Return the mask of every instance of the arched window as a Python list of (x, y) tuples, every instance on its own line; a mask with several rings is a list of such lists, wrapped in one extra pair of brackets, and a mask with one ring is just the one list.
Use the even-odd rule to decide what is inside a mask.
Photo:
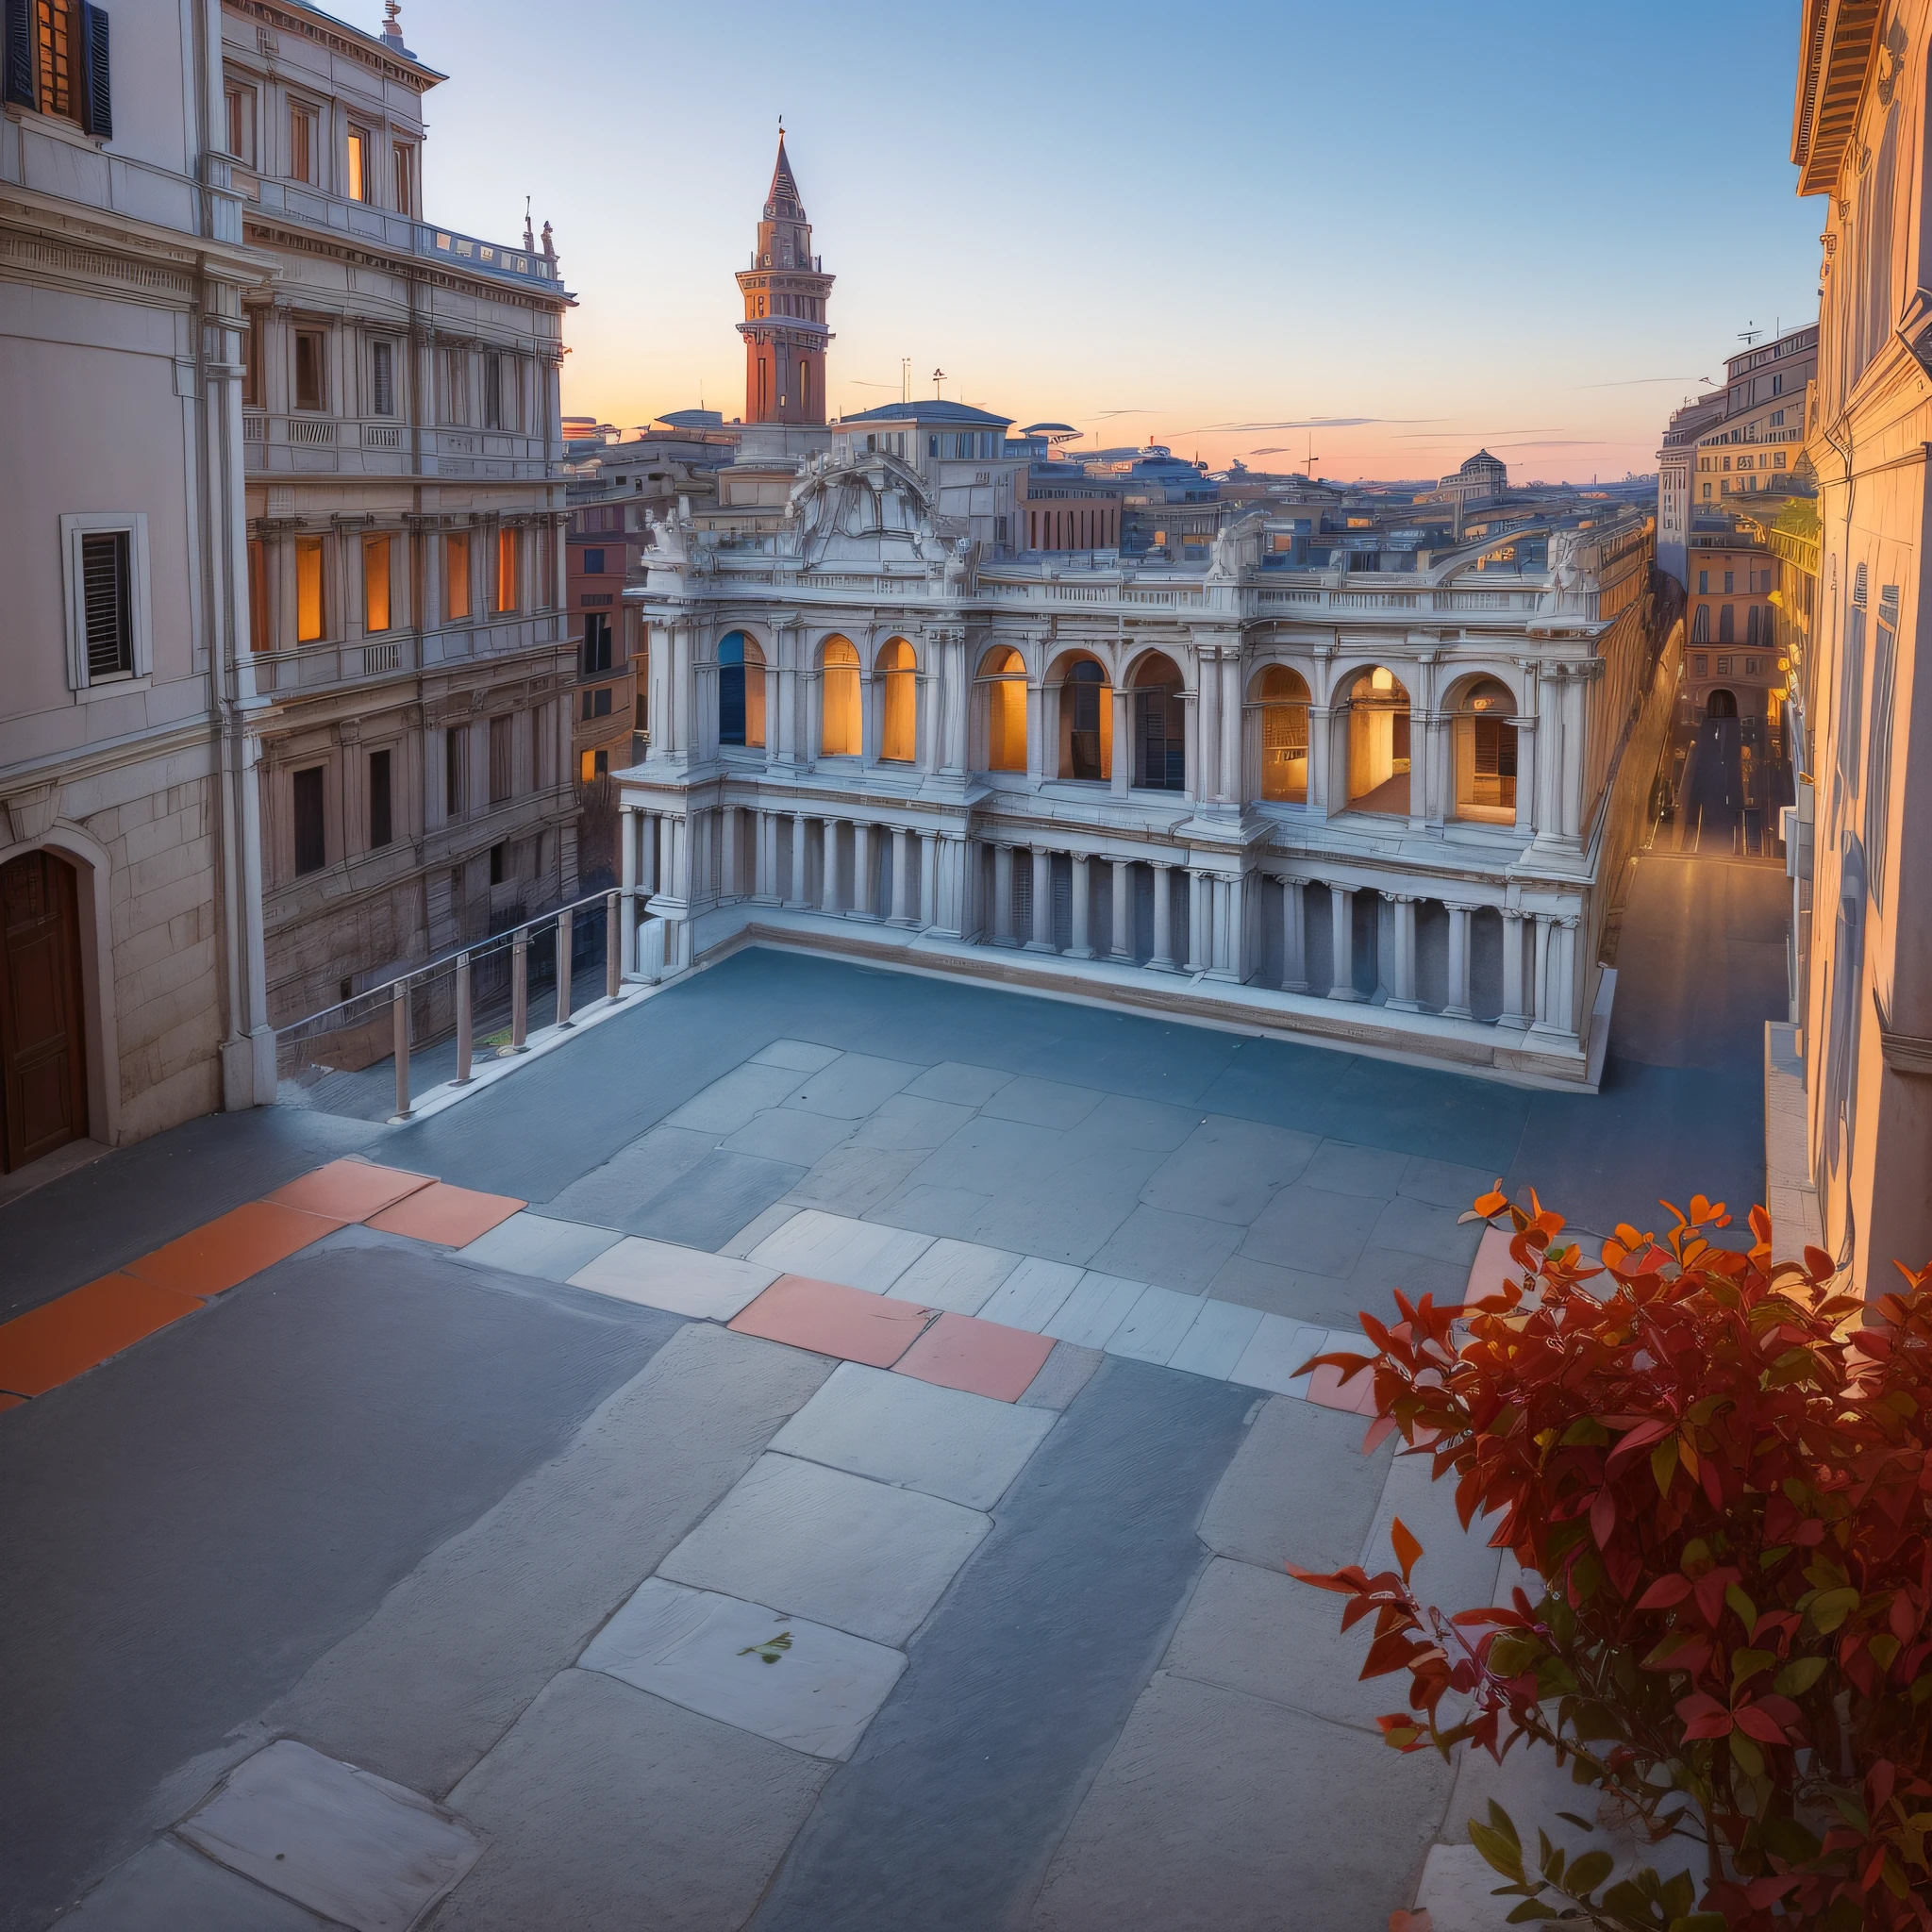
[(720, 746), (763, 747), (765, 743), (765, 697), (762, 653), (758, 643), (741, 631), (733, 631), (719, 641), (718, 735)]
[(1353, 808), (1407, 817), (1409, 813), (1410, 726), (1409, 699), (1406, 689), (1387, 667), (1376, 666), (1357, 676), (1350, 690), (1348, 796)]
[(979, 680), (985, 689), (987, 714), (987, 770), (1024, 772), (1026, 768), (1026, 686), (1024, 661), (1017, 650), (996, 646), (983, 661)]
[(1456, 813), (1460, 818), (1508, 824), (1515, 823), (1518, 765), (1518, 732), (1511, 719), (1515, 701), (1506, 687), (1493, 678), (1480, 678), (1470, 688), (1459, 703), (1454, 724), (1454, 751), (1456, 769)]
[(1274, 664), (1262, 671), (1257, 689), (1260, 726), (1260, 796), (1268, 801), (1306, 803), (1307, 795), (1308, 758), (1308, 691), (1305, 680), (1291, 669)]
[(914, 651), (905, 639), (893, 639), (881, 649), (877, 666), (883, 681), (879, 758), (883, 761), (912, 762), (916, 757), (916, 686)]
[(1134, 754), (1133, 785), (1145, 789), (1184, 791), (1186, 780), (1182, 684), (1179, 671), (1170, 658), (1156, 653), (1143, 659), (1133, 676)]
[(1077, 780), (1105, 781), (1111, 777), (1112, 732), (1112, 698), (1102, 665), (1091, 658), (1083, 658), (1068, 668), (1061, 685), (1059, 710), (1059, 776)]
[(863, 746), (859, 691), (859, 658), (856, 647), (841, 636), (827, 640), (821, 650), (821, 756), (858, 756)]

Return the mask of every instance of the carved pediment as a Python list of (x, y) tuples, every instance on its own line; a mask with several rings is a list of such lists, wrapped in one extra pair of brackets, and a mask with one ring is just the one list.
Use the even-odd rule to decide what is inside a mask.
[(821, 454), (803, 465), (789, 495), (788, 513), (802, 565), (807, 570), (841, 564), (929, 568), (942, 563), (949, 548), (935, 527), (933, 503), (913, 469), (899, 459), (875, 451), (839, 460)]

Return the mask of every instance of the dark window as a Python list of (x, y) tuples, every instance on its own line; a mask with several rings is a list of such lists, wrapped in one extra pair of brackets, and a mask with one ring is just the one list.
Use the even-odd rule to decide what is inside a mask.
[(455, 818), (462, 812), (465, 795), (464, 768), (466, 731), (461, 727), (450, 727), (445, 730), (445, 817)]
[(294, 772), (292, 781), (294, 847), (294, 867), (298, 876), (321, 869), (326, 864), (325, 852), (324, 791), (325, 772), (321, 766)]
[(1167, 686), (1138, 691), (1135, 694), (1137, 751), (1134, 783), (1152, 789), (1183, 790), (1185, 785), (1184, 716), (1179, 686)]
[(502, 358), (494, 354), (486, 354), (483, 359), (485, 427), (502, 428)]
[(369, 760), (369, 808), (368, 842), (371, 849), (378, 849), (391, 843), (391, 754), (386, 749), (371, 753)]
[(500, 841), (489, 848), (490, 884), (495, 886), (503, 883), (506, 876), (507, 845)]
[(85, 534), (81, 541), (81, 566), (88, 675), (90, 682), (131, 675), (133, 669), (129, 569), (130, 536), (125, 531)]
[(1071, 701), (1070, 749), (1073, 778), (1091, 781), (1101, 779), (1101, 709), (1104, 675), (1099, 664), (1085, 659), (1074, 666), (1068, 676), (1067, 693)]
[(1730, 643), (1736, 641), (1735, 635), (1734, 606), (1726, 604), (1720, 609), (1718, 642), (1723, 643)]
[(611, 687), (605, 686), (597, 689), (591, 695), (593, 699), (591, 714), (594, 719), (611, 715), (613, 694)]
[(720, 745), (741, 746), (746, 743), (746, 683), (744, 638), (742, 633), (734, 631), (722, 640), (718, 648), (719, 673), (718, 724)]
[(325, 335), (320, 331), (300, 330), (295, 335), (295, 408), (300, 410), (321, 410), (325, 406)]
[(609, 615), (590, 613), (584, 616), (582, 665), (584, 672), (592, 675), (612, 669), (612, 629)]
[(243, 358), (243, 401), (246, 406), (260, 408), (265, 406), (265, 390), (263, 375), (264, 309), (257, 308), (249, 310), (247, 324), (242, 337)]
[(372, 412), (382, 417), (395, 414), (392, 345), (385, 341), (372, 344)]
[(582, 570), (585, 575), (602, 575), (605, 571), (605, 552), (602, 548), (587, 549), (582, 552)]
[(512, 795), (512, 719), (508, 714), (490, 720), (490, 800), (492, 805), (506, 801)]

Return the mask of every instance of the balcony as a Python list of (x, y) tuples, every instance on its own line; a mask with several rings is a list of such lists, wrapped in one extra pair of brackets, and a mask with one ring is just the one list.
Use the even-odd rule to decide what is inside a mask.
[(554, 474), (542, 438), (527, 434), (453, 427), (416, 426), (398, 418), (365, 421), (309, 414), (287, 415), (245, 409), (242, 420), (244, 465), (249, 474), (405, 474), (420, 442), (423, 474), (519, 480), (546, 480)]

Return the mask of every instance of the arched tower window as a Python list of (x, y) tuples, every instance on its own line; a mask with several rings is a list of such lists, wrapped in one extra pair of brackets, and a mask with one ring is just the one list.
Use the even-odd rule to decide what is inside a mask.
[(1260, 796), (1266, 801), (1306, 803), (1307, 795), (1308, 758), (1308, 689), (1300, 675), (1286, 667), (1274, 664), (1262, 671), (1257, 687), (1260, 724)]
[(1064, 778), (1102, 782), (1111, 777), (1112, 741), (1112, 697), (1103, 667), (1092, 658), (1082, 658), (1067, 669), (1060, 691), (1059, 755), (1058, 773)]
[(765, 699), (762, 652), (758, 645), (741, 631), (732, 631), (718, 645), (718, 741), (721, 746), (764, 747), (765, 741)]
[(1507, 688), (1494, 678), (1481, 678), (1471, 686), (1459, 703), (1454, 723), (1456, 774), (1456, 816), (1507, 824), (1515, 822), (1518, 764), (1518, 731), (1511, 718), (1515, 701)]
[(987, 770), (1024, 772), (1026, 768), (1026, 679), (1024, 660), (1018, 651), (1008, 647), (996, 647), (983, 659), (979, 681), (985, 691), (987, 725)]
[(1376, 666), (1356, 677), (1349, 695), (1348, 798), (1353, 808), (1407, 817), (1409, 813), (1410, 711), (1407, 691), (1387, 667)]
[(825, 641), (821, 651), (821, 736), (820, 752), (822, 756), (858, 756), (863, 748), (859, 691), (859, 658), (856, 647), (844, 637), (835, 637)]
[(1184, 705), (1180, 672), (1170, 658), (1155, 653), (1142, 660), (1135, 673), (1133, 688), (1134, 749), (1133, 785), (1145, 789), (1184, 791), (1186, 780)]
[(889, 641), (879, 652), (878, 665), (883, 684), (879, 758), (884, 761), (911, 763), (916, 758), (917, 723), (915, 657), (911, 645), (902, 638)]

